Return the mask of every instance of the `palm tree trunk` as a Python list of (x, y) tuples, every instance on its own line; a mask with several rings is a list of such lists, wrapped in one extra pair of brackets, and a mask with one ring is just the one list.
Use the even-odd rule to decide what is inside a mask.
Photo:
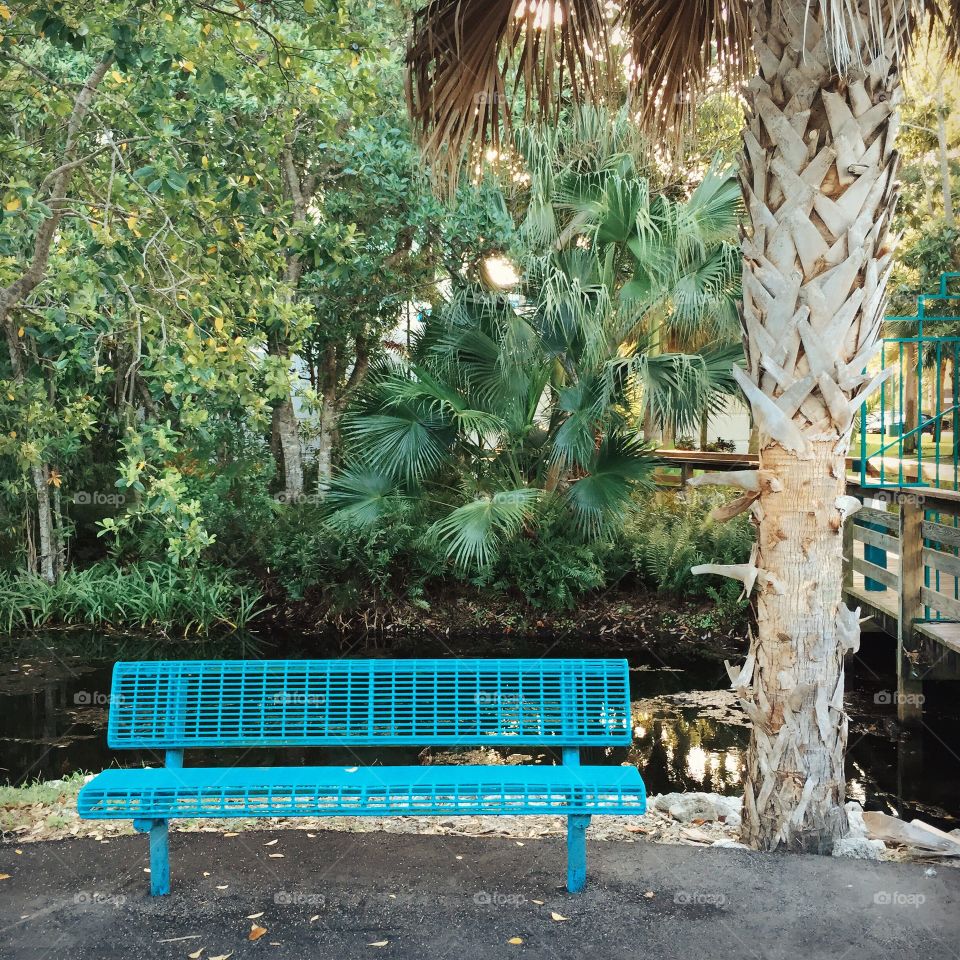
[[(741, 381), (760, 431), (760, 492), (752, 508), (758, 535), (754, 555), (758, 623), (747, 665), (735, 682), (753, 723), (745, 780), (743, 840), (755, 848), (827, 852), (844, 831), (844, 754), (847, 738), (842, 658), (858, 641), (857, 618), (842, 606), (842, 525), (846, 511), (844, 458), (849, 448), (853, 414), (870, 388), (861, 372), (876, 346), (891, 258), (887, 234), (896, 199), (896, 155), (893, 149), (899, 93), (895, 23), (887, 21), (883, 57), (874, 56), (869, 43), (854, 42), (854, 63), (845, 79), (837, 75), (818, 4), (759, 0), (751, 8), (759, 74), (749, 85), (742, 178), (751, 223), (744, 240), (743, 317), (748, 364)], [(870, 37), (871, 16), (903, 17), (902, 8), (855, 0), (848, 10), (862, 19), (859, 37)]]

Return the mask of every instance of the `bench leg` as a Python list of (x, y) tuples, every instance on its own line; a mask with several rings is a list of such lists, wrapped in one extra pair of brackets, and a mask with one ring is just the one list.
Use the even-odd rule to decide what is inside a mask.
[(591, 815), (568, 815), (567, 840), (568, 866), (567, 871), (567, 885), (569, 893), (576, 893), (582, 891), (586, 882), (586, 831), (591, 819)]
[(150, 861), (151, 895), (155, 896), (166, 895), (170, 893), (169, 867), (168, 820), (134, 820), (134, 829), (143, 832), (149, 832), (150, 848)]

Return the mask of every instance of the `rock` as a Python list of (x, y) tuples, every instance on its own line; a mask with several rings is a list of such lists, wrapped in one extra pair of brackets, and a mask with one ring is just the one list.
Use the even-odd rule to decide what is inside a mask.
[(845, 804), (845, 810), (847, 815), (848, 827), (848, 837), (852, 837), (863, 838), (868, 836), (867, 828), (863, 818), (863, 811), (861, 805), (855, 801), (850, 801)]
[(722, 838), (715, 841), (710, 845), (713, 847), (728, 848), (735, 849), (750, 850), (751, 848), (741, 842), (726, 838)]
[(881, 860), (886, 850), (885, 846), (882, 841), (860, 837), (845, 837), (835, 843), (832, 856), (866, 860)]
[(686, 824), (694, 820), (714, 821), (723, 818), (732, 828), (740, 825), (741, 798), (723, 796), (716, 794), (691, 792), (689, 793), (669, 793), (649, 798), (648, 805), (657, 811), (668, 814), (673, 819)]

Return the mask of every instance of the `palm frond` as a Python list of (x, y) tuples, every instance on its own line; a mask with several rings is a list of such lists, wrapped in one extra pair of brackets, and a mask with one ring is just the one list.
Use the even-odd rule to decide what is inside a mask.
[(731, 0), (625, 0), (621, 7), (621, 26), (631, 42), (631, 53), (639, 94), (641, 124), (654, 135), (676, 134), (691, 116), (707, 84), (711, 70), (717, 70), (727, 86), (733, 89), (746, 77), (752, 65), (751, 32), (747, 4)]
[(452, 187), (469, 144), (487, 143), (499, 151), (502, 131), (510, 124), (512, 94), (521, 83), (531, 103), (548, 113), (554, 111), (559, 92), (566, 81), (574, 100), (595, 90), (608, 69), (606, 7), (600, 0), (537, 0), (519, 5), (513, 0), (434, 0), (415, 14), (412, 37), (407, 52), (407, 96), (412, 117), (435, 168), (447, 174)]
[(621, 517), (634, 489), (653, 489), (652, 471), (656, 461), (640, 437), (616, 430), (605, 437), (594, 457), (587, 474), (574, 482), (564, 496), (582, 532), (595, 535), (612, 519)]
[(374, 526), (389, 506), (403, 501), (396, 490), (394, 482), (389, 475), (369, 469), (354, 467), (340, 472), (332, 481), (326, 499), (326, 505), (331, 511), (326, 522), (335, 529), (343, 531)]
[(681, 433), (696, 429), (703, 409), (718, 410), (727, 397), (734, 395), (732, 376), (730, 372), (735, 361), (742, 358), (742, 347), (736, 343), (710, 347), (696, 354), (638, 354), (625, 360), (614, 361), (611, 366), (625, 366), (641, 395), (642, 411), (650, 415), (658, 426), (668, 426)]
[(448, 448), (452, 433), (449, 419), (428, 409), (416, 410), (401, 406), (392, 413), (357, 415), (344, 418), (343, 433), (353, 444), (357, 457), (376, 471), (401, 480), (411, 485), (418, 484), (441, 468), (448, 460)]
[(542, 494), (540, 490), (528, 488), (497, 492), (493, 497), (484, 497), (462, 505), (434, 524), (433, 531), (439, 540), (445, 543), (448, 555), (461, 567), (485, 567), (496, 557), (499, 546), (503, 539), (516, 535), (531, 515)]

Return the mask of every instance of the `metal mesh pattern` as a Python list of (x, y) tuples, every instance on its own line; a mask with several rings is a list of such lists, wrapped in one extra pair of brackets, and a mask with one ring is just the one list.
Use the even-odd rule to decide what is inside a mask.
[(345, 660), (124, 662), (115, 665), (107, 738), (112, 748), (171, 748), (288, 745), (384, 745), (555, 744), (572, 746), (629, 743), (631, 735), (627, 662), (623, 659), (477, 660)]
[(324, 767), (270, 768), (109, 770), (97, 776), (81, 793), (77, 805), (81, 817), (100, 819), (322, 815), (410, 815), (623, 813), (644, 814), (646, 806), (644, 786), (637, 770), (631, 767), (595, 767), (525, 766), (514, 769), (483, 766), (338, 768)]

